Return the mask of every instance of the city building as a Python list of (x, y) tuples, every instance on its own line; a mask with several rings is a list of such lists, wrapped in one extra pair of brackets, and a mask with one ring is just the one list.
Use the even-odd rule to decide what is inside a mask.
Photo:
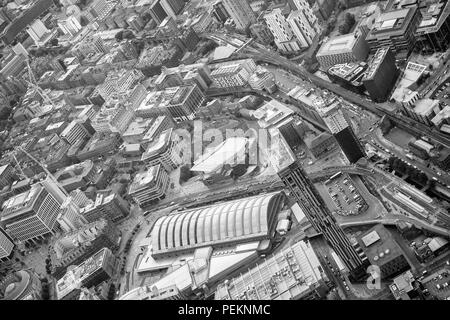
[(296, 4), (297, 2), (298, 10), (292, 11), (286, 19), (290, 26), (292, 31), (298, 40), (301, 48), (305, 48), (311, 45), (313, 40), (316, 36), (321, 31), (317, 16), (313, 12), (310, 6), (306, 0), (295, 0)]
[(414, 282), (416, 281), (413, 274), (412, 274), (411, 270), (408, 270), (393, 279), (393, 283), (389, 285), (390, 290), (396, 300), (410, 300), (418, 295), (415, 289)]
[(98, 193), (94, 202), (87, 205), (80, 210), (80, 214), (89, 222), (93, 222), (97, 220), (102, 218), (110, 220), (113, 222), (116, 222), (122, 219), (128, 215), (130, 211), (130, 206), (127, 201), (117, 194), (109, 192), (106, 194)]
[(95, 133), (83, 148), (76, 153), (76, 158), (80, 161), (97, 158), (100, 156), (104, 156), (110, 152), (116, 151), (121, 144), (122, 144), (122, 140), (119, 134), (115, 133)]
[(383, 47), (378, 49), (368, 62), (368, 67), (362, 80), (362, 81), (372, 100), (376, 102), (384, 102), (388, 99), (398, 77), (400, 73), (395, 63), (395, 56), (389, 47)]
[(133, 122), (132, 121), (126, 130), (122, 135), (122, 138), (124, 142), (131, 144), (140, 143), (143, 139), (145, 135), (151, 127), (155, 120), (155, 118), (144, 119), (142, 118), (136, 118)]
[(401, 106), (406, 107), (411, 106), (420, 98), (420, 94), (417, 90), (418, 86), (418, 82), (424, 74), (428, 67), (425, 65), (414, 63), (410, 61), (407, 65), (398, 81), (395, 89), (391, 96), (391, 100), (392, 99), (400, 104)]
[(321, 233), (337, 254), (348, 269), (353, 279), (362, 279), (367, 276), (366, 272), (369, 262), (361, 248), (355, 243), (352, 244), (331, 213), (324, 201), (307, 175), (296, 159), (292, 151), (282, 137), (278, 137), (280, 143), (276, 143), (271, 151), (271, 162), (285, 186), (289, 188), (291, 195), (295, 197), (296, 201), (315, 230)]
[(421, 123), (425, 124), (429, 126), (433, 126), (432, 120), (443, 108), (439, 100), (435, 99), (423, 98), (425, 99), (420, 99), (416, 101), (413, 106), (403, 106), (401, 110), (407, 116)]
[(156, 118), (154, 118), (154, 120), (149, 128), (145, 133), (141, 140), (141, 145), (145, 146), (147, 147), (149, 143), (150, 143), (159, 137), (162, 132), (169, 129), (174, 127), (174, 124), (170, 117), (166, 116), (159, 116)]
[(249, 83), (250, 87), (254, 89), (263, 91), (264, 90), (268, 92), (268, 93), (272, 93), (276, 91), (277, 87), (274, 75), (269, 71), (266, 69), (262, 67), (258, 66), (256, 70), (250, 77), (248, 80), (248, 85)]
[(227, 11), (222, 0), (219, 0), (214, 3), (213, 2), (212, 9), (213, 7), (212, 13), (219, 23), (225, 23), (230, 16), (230, 15)]
[(0, 285), (4, 289), (3, 296), (3, 300), (42, 300), (41, 295), (42, 289), (41, 282), (37, 274), (31, 270), (19, 270), (21, 271), (14, 272), (10, 274), (5, 278), (2, 281)]
[(237, 29), (241, 30), (245, 30), (248, 26), (255, 22), (256, 22), (256, 17), (249, 4), (247, 0), (222, 0), (224, 8), (234, 22)]
[(286, 52), (295, 52), (300, 50), (301, 48), (299, 41), (296, 37), (288, 21), (287, 21), (280, 8), (275, 8), (270, 12), (264, 15), (264, 19), (270, 31), (274, 37), (275, 43), (279, 50)]
[[(324, 272), (317, 256), (309, 243), (303, 241), (299, 241), (291, 246), (267, 257), (261, 262), (251, 269), (220, 284), (217, 288), (214, 296), (215, 300), (302, 300), (319, 299), (323, 298), (328, 290), (326, 283), (328, 279)], [(277, 273), (281, 273), (281, 277), (277, 278)]]
[(60, 136), (66, 140), (71, 146), (81, 141), (89, 139), (95, 132), (91, 125), (90, 120), (75, 119), (61, 132)]
[(159, 288), (155, 286), (151, 287), (150, 286), (142, 287), (138, 287), (138, 289), (131, 294), (122, 296), (119, 300), (151, 300), (155, 301), (162, 300), (185, 300), (187, 297), (178, 289), (177, 285), (171, 285), (164, 288), (159, 289)]
[(312, 139), (303, 139), (306, 145), (315, 158), (320, 158), (326, 155), (335, 150), (337, 146), (335, 138), (327, 132), (323, 132)]
[(193, 85), (183, 86), (171, 88), (166, 88), (165, 93), (170, 95), (171, 97), (169, 104), (167, 106), (167, 111), (174, 121), (178, 123), (183, 121), (190, 120), (194, 120), (196, 110), (201, 106), (204, 101), (205, 97), (203, 93), (196, 84)]
[(250, 25), (250, 31), (253, 38), (259, 43), (264, 45), (269, 44), (270, 44), (274, 41), (274, 37), (273, 35), (267, 26), (267, 24), (263, 21), (258, 21), (255, 23)]
[(16, 179), (17, 178), (15, 172), (14, 174), (14, 169), (12, 165), (10, 164), (6, 164), (2, 166), (0, 166), (0, 188), (2, 188), (6, 186), (10, 186)]
[(40, 46), (46, 43), (49, 39), (51, 32), (44, 24), (40, 19), (37, 19), (31, 23), (27, 30), (27, 32), (33, 40), (36, 45)]
[(370, 48), (371, 52), (375, 52), (380, 48), (390, 46), (395, 53), (398, 59), (406, 59), (414, 47), (417, 41), (415, 34), (422, 18), (421, 12), (417, 6), (412, 6), (408, 8), (384, 12), (380, 16), (376, 21), (373, 27), (367, 36), (366, 40)]
[(365, 90), (362, 80), (368, 67), (367, 63), (363, 62), (350, 62), (342, 64), (337, 64), (333, 66), (328, 69), (327, 73), (329, 77), (332, 81), (349, 90), (353, 91), (357, 93), (362, 94)]
[(104, 248), (99, 251), (84, 261), (79, 265), (68, 271), (66, 273), (56, 284), (56, 295), (58, 300), (74, 300), (79, 297), (82, 287), (90, 288), (99, 284), (112, 278), (116, 271), (117, 261), (110, 249)]
[(344, 154), (350, 163), (355, 163), (361, 158), (365, 157), (365, 151), (355, 134), (352, 128), (350, 119), (341, 106), (339, 100), (329, 105), (318, 106), (317, 109), (330, 131), (336, 139)]
[(409, 269), (410, 267), (399, 244), (395, 241), (391, 233), (383, 225), (378, 224), (362, 235), (357, 239), (372, 265), (377, 265), (380, 269), (380, 274), (372, 274), (372, 278), (379, 278), (383, 279), (395, 276)]
[(250, 75), (245, 68), (238, 63), (234, 64), (219, 67), (211, 72), (211, 76), (214, 81), (214, 85), (219, 88), (224, 88), (241, 87), (245, 86), (248, 82)]
[(109, 106), (105, 104), (100, 111), (96, 115), (91, 124), (95, 131), (101, 133), (107, 133), (107, 132), (123, 134), (133, 120), (134, 119), (134, 115), (133, 111), (128, 108), (121, 103), (117, 103)]
[(257, 154), (256, 145), (257, 144), (254, 138), (238, 137), (230, 137), (216, 146), (209, 149), (202, 155), (195, 160), (191, 171), (200, 173), (203, 183), (209, 185), (228, 179), (230, 180), (240, 176), (246, 172), (249, 165), (253, 165), (257, 163), (256, 158)]
[(168, 188), (169, 184), (169, 177), (165, 169), (161, 165), (157, 165), (149, 168), (143, 172), (137, 173), (130, 185), (128, 193), (133, 199), (141, 208), (145, 208), (154, 203), (165, 198), (165, 194)]
[(58, 20), (58, 26), (62, 31), (63, 33), (72, 37), (74, 37), (82, 28), (82, 27), (77, 17), (73, 16), (70, 16), (66, 19)]
[(146, 150), (143, 154), (141, 159), (149, 168), (160, 164), (168, 173), (180, 166), (182, 162), (181, 153), (181, 149), (178, 141), (177, 141), (172, 128), (162, 131), (158, 138), (155, 137), (151, 143), (148, 146)]
[(322, 69), (326, 71), (332, 66), (343, 63), (365, 61), (369, 52), (369, 48), (363, 34), (356, 30), (354, 33), (347, 34), (329, 38), (329, 40), (322, 44), (316, 55), (316, 57)]
[(95, 185), (98, 179), (99, 172), (98, 172), (100, 168), (96, 165), (90, 160), (86, 160), (80, 163), (74, 164), (58, 171), (55, 174), (55, 178), (62, 187), (68, 192), (70, 192), (76, 189), (80, 189), (85, 190), (90, 184)]
[(103, 248), (108, 248), (114, 252), (119, 246), (120, 235), (119, 231), (112, 221), (102, 218), (84, 225), (77, 230), (62, 234), (54, 238), (52, 242), (52, 249), (51, 254), (55, 262), (55, 266), (53, 275), (56, 279), (60, 279), (64, 274), (68, 266), (73, 265), (77, 265), (98, 251)]
[(15, 246), (12, 238), (0, 227), (0, 263), (3, 262), (7, 261), (12, 257), (14, 246)]
[(438, 51), (445, 51), (448, 46), (450, 30), (450, 23), (449, 19), (450, 9), (450, 2), (447, 0), (439, 0), (435, 1), (401, 1), (397, 2), (393, 1), (389, 1), (385, 10), (390, 10), (406, 8), (414, 6), (418, 6), (422, 15), (422, 18), (415, 34), (417, 41), (416, 47), (426, 53), (430, 53)]
[(17, 241), (26, 242), (33, 242), (38, 239), (42, 239), (49, 234), (54, 234), (58, 228), (57, 219), (61, 209), (60, 208), (63, 203), (59, 196), (55, 196), (56, 190), (50, 190), (54, 187), (44, 182), (39, 182), (31, 186), (29, 190), (12, 197), (3, 203), (2, 210), (1, 221), (10, 235)]
[(156, 259), (176, 255), (185, 252), (194, 252), (196, 248), (210, 247), (220, 247), (232, 243), (242, 243), (270, 239), (276, 227), (277, 216), (284, 204), (285, 197), (283, 193), (277, 192), (241, 199), (234, 200), (195, 209), (179, 212), (174, 215), (161, 217), (156, 221), (152, 233), (152, 257)]
[(274, 128), (278, 130), (291, 147), (297, 147), (301, 142), (301, 131), (296, 120), (294, 111), (285, 105), (275, 100), (271, 100), (253, 112), (252, 115), (258, 122), (259, 127), (265, 129), (269, 130)]

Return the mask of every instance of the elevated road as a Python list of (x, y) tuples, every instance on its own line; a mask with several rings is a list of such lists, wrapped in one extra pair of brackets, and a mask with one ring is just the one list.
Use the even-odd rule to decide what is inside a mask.
[(405, 216), (395, 215), (390, 214), (388, 218), (378, 219), (370, 219), (366, 220), (362, 219), (360, 221), (344, 222), (339, 225), (344, 228), (349, 227), (368, 225), (371, 225), (380, 223), (386, 225), (395, 225), (398, 221), (402, 221), (410, 223), (414, 225), (420, 229), (423, 229), (445, 237), (450, 237), (450, 230), (430, 224), (420, 220)]
[(239, 50), (239, 56), (243, 58), (250, 58), (277, 66), (289, 70), (295, 75), (306, 81), (310, 82), (317, 86), (330, 91), (350, 102), (381, 117), (385, 115), (400, 127), (418, 136), (427, 135), (434, 142), (450, 148), (450, 137), (440, 132), (435, 128), (431, 128), (410, 118), (407, 118), (398, 112), (396, 105), (391, 103), (377, 104), (337, 85), (329, 82), (319, 77), (308, 72), (305, 68), (270, 50), (258, 43), (253, 42), (243, 48), (235, 43), (232, 39), (223, 34), (204, 34), (201, 36), (215, 41), (220, 40), (233, 46)]

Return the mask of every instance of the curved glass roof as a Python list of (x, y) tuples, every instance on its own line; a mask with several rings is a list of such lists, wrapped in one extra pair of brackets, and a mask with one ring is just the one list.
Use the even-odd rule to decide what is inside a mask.
[(156, 222), (152, 234), (152, 245), (154, 254), (184, 250), (209, 245), (226, 243), (247, 238), (254, 238), (266, 236), (273, 227), (276, 221), (276, 216), (281, 209), (283, 204), (284, 196), (283, 192), (275, 192), (213, 205), (206, 207), (198, 208), (159, 218)]

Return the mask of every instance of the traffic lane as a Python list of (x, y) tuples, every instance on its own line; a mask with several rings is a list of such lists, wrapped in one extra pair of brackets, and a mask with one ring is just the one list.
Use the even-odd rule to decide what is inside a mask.
[[(351, 291), (346, 290), (345, 285), (342, 280), (339, 276), (338, 270), (339, 270), (338, 266), (332, 260), (331, 255), (330, 248), (326, 240), (321, 237), (317, 237), (309, 240), (315, 251), (318, 256), (322, 266), (330, 280), (332, 280), (341, 295), (348, 299), (358, 299)], [(328, 261), (331, 263), (331, 267), (327, 262), (325, 256), (328, 257)], [(331, 270), (332, 266), (333, 270)]]
[(378, 136), (375, 132), (369, 132), (365, 138), (372, 139), (383, 147), (381, 148), (375, 145), (373, 146), (384, 152), (383, 148), (387, 149), (397, 157), (406, 162), (411, 164), (414, 168), (414, 165), (418, 169), (422, 171), (431, 179), (435, 178), (439, 181), (441, 181), (446, 185), (450, 185), (450, 178), (446, 175), (440, 175), (442, 176), (437, 175), (435, 171), (427, 167), (421, 163), (410, 159), (406, 158), (405, 153), (394, 149), (389, 149), (387, 145)]

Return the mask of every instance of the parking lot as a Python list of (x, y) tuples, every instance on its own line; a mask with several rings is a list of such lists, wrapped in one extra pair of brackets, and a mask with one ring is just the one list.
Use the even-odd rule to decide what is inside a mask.
[(423, 293), (427, 296), (433, 296), (439, 299), (450, 299), (450, 274), (448, 268), (444, 268), (422, 280), (422, 282), (425, 288)]
[(448, 79), (444, 84), (440, 86), (437, 90), (432, 96), (433, 99), (438, 99), (442, 101), (447, 104), (449, 104), (450, 102), (450, 82)]
[(329, 197), (331, 198), (334, 205), (336, 209), (336, 213), (342, 216), (357, 215), (366, 211), (368, 207), (366, 202), (355, 186), (354, 182), (350, 176), (346, 174), (341, 174), (333, 179), (325, 182)]

